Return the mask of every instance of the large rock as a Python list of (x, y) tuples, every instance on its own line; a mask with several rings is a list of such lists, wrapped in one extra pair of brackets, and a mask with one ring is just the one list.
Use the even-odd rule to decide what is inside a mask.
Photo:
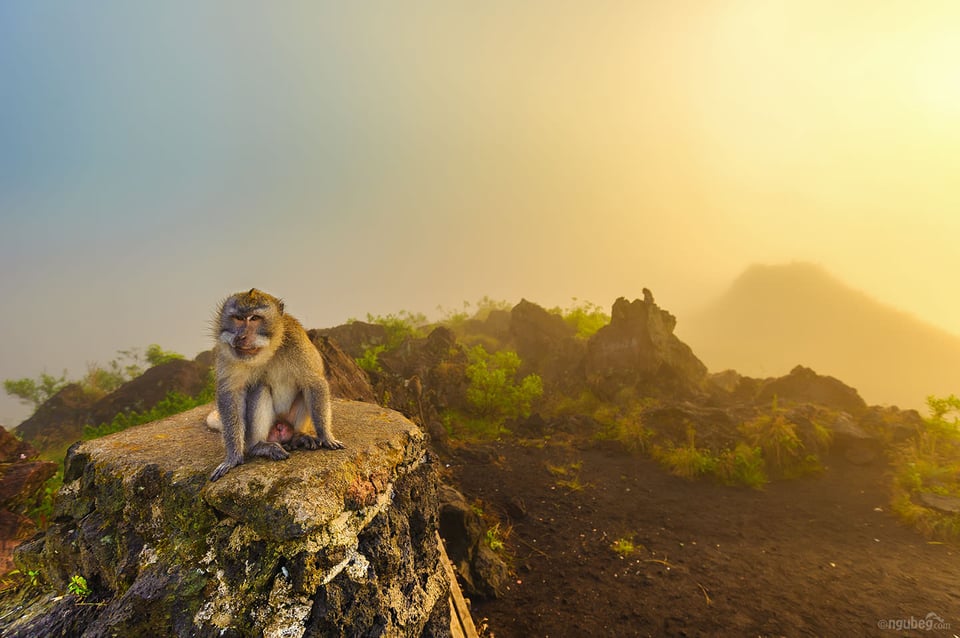
[(385, 326), (378, 324), (368, 323), (360, 321), (353, 321), (349, 323), (331, 328), (312, 330), (307, 334), (314, 333), (332, 338), (346, 353), (355, 358), (362, 356), (364, 351), (368, 348), (386, 344), (388, 335)]
[(549, 312), (540, 306), (524, 299), (511, 310), (510, 331), (522, 362), (521, 375), (533, 372), (541, 377), (547, 393), (557, 391), (576, 396), (585, 386), (584, 363), (586, 345), (584, 341), (575, 337), (576, 329), (565, 322), (560, 315)]
[(798, 365), (792, 369), (789, 375), (771, 380), (762, 385), (756, 397), (757, 402), (764, 405), (772, 403), (774, 399), (795, 403), (811, 403), (857, 415), (864, 412), (867, 406), (856, 390), (833, 377), (816, 374), (812, 369)]
[(675, 317), (655, 303), (652, 294), (645, 288), (644, 299), (631, 302), (621, 297), (613, 305), (610, 324), (601, 328), (588, 342), (585, 366), (587, 382), (599, 397), (609, 399), (625, 388), (634, 388), (645, 393), (687, 396), (699, 393), (707, 376), (706, 366), (696, 357), (690, 348), (673, 334), (676, 323)]
[(83, 427), (91, 422), (91, 414), (95, 401), (85, 394), (80, 384), (72, 383), (63, 388), (39, 407), (34, 414), (17, 426), (16, 431), (19, 437), (40, 450), (51, 449), (68, 444), (81, 438)]
[(36, 460), (37, 452), (32, 446), (16, 438), (4, 428), (0, 426), (0, 575), (4, 575), (14, 568), (12, 556), (14, 548), (21, 542), (36, 532), (36, 524), (27, 515), (31, 509), (43, 495), (42, 490), (44, 484), (56, 471), (57, 465), (51, 462)]
[(484, 540), (487, 529), (480, 516), (459, 491), (444, 484), (440, 489), (440, 507), (439, 530), (451, 562), (456, 569), (467, 595), (483, 598), (497, 598), (503, 595), (509, 587), (510, 572), (508, 566)]
[(118, 414), (124, 412), (142, 412), (153, 408), (173, 391), (186, 396), (195, 396), (208, 384), (210, 368), (196, 361), (178, 359), (169, 361), (147, 369), (143, 374), (125, 383), (113, 392), (100, 399), (92, 408), (88, 421), (91, 426), (109, 422)]
[(340, 398), (376, 403), (376, 396), (367, 374), (357, 365), (354, 359), (343, 350), (339, 346), (334, 340), (314, 330), (310, 330), (307, 334), (314, 345), (320, 353), (325, 365), (326, 374), (332, 396)]
[[(448, 583), (439, 564), (437, 482), (420, 429), (395, 412), (368, 403), (334, 401), (334, 429), (347, 448), (339, 451), (297, 451), (286, 461), (251, 460), (212, 484), (206, 478), (223, 456), (221, 437), (202, 424), (210, 406), (75, 446), (68, 455), (63, 488), (55, 504), (55, 520), (46, 533), (22, 545), (15, 554), (20, 570), (39, 572), (44, 588), (28, 588), (0, 602), (0, 634), (7, 636), (328, 636), (445, 636), (449, 630)], [(72, 576), (83, 576), (92, 590), (83, 606), (66, 590)]]

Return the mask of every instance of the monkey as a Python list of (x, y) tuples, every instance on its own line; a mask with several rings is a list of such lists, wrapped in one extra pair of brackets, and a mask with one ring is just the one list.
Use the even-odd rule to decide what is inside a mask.
[(216, 408), (206, 419), (208, 426), (222, 432), (225, 448), (225, 459), (210, 475), (210, 481), (216, 481), (249, 456), (280, 460), (289, 458), (289, 449), (341, 449), (345, 446), (333, 436), (330, 392), (321, 356), (309, 339), (299, 321), (285, 312), (283, 301), (255, 288), (232, 295), (221, 303), (214, 326), (215, 346)]

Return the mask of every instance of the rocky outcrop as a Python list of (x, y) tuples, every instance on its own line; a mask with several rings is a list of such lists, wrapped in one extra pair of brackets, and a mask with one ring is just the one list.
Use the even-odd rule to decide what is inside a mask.
[(757, 403), (768, 404), (775, 400), (799, 403), (812, 403), (858, 415), (864, 412), (867, 406), (856, 390), (833, 377), (819, 375), (811, 369), (798, 365), (792, 369), (789, 375), (768, 381), (760, 389), (755, 399)]
[(435, 443), (444, 444), (447, 436), (441, 421), (441, 410), (465, 406), (467, 382), (465, 372), (467, 364), (466, 353), (451, 330), (442, 326), (434, 329), (426, 337), (407, 339), (395, 349), (380, 355), (381, 373), (371, 373), (377, 393), (382, 403), (401, 412), (427, 429)]
[(684, 396), (699, 394), (707, 375), (706, 366), (695, 356), (690, 348), (673, 334), (676, 323), (675, 316), (657, 306), (650, 291), (644, 290), (644, 299), (630, 302), (623, 298), (617, 299), (612, 308), (610, 324), (601, 328), (588, 342), (585, 364), (586, 381), (600, 398), (609, 399), (625, 388), (634, 388), (648, 395), (666, 394)]
[(192, 360), (180, 359), (166, 362), (148, 369), (141, 375), (120, 386), (117, 390), (100, 399), (92, 408), (89, 419), (90, 426), (109, 422), (118, 414), (124, 412), (143, 412), (155, 406), (172, 391), (187, 396), (195, 396), (208, 384), (210, 368)]
[[(335, 451), (297, 451), (285, 462), (254, 460), (235, 468), (215, 484), (206, 479), (223, 455), (221, 438), (202, 424), (210, 406), (74, 446), (67, 457), (63, 488), (55, 504), (55, 519), (47, 532), (22, 545), (15, 554), (19, 569), (39, 574), (40, 588), (28, 588), (0, 602), (0, 634), (7, 636), (310, 636), (333, 635), (396, 636), (439, 636), (449, 634), (448, 582), (439, 564), (437, 481), (420, 429), (395, 412), (369, 403), (334, 401), (335, 430), (347, 449)], [(65, 595), (72, 577), (83, 576), (91, 590), (83, 605), (74, 593)]]
[(574, 395), (583, 389), (585, 383), (584, 360), (586, 353), (586, 344), (575, 336), (576, 330), (565, 322), (560, 315), (551, 313), (541, 307), (523, 299), (511, 311), (510, 332), (522, 362), (521, 375), (533, 372), (540, 376), (547, 392), (558, 391)]
[(14, 547), (37, 531), (36, 524), (26, 515), (36, 502), (43, 485), (56, 471), (57, 467), (54, 463), (37, 460), (37, 451), (27, 443), (21, 441), (0, 426), (0, 575), (6, 574), (14, 568), (12, 554)]
[(35, 413), (16, 428), (18, 434), (40, 450), (61, 450), (71, 443), (82, 438), (84, 426), (93, 426), (109, 422), (118, 414), (125, 412), (140, 412), (153, 408), (171, 392), (192, 396), (200, 392), (208, 382), (209, 364), (198, 356), (197, 360), (173, 360), (150, 368), (141, 375), (124, 384), (111, 393), (95, 401), (86, 394), (79, 384), (70, 384), (41, 406)]
[(80, 384), (74, 383), (66, 386), (39, 407), (36, 412), (16, 428), (17, 435), (39, 449), (63, 448), (68, 444), (81, 438), (83, 427), (91, 422), (92, 409), (95, 402), (85, 394)]
[(334, 341), (350, 356), (356, 358), (361, 356), (367, 348), (386, 344), (388, 335), (385, 326), (378, 324), (368, 323), (360, 321), (352, 321), (346, 324), (331, 328), (307, 331), (312, 339), (317, 335), (329, 337)]
[(509, 568), (496, 552), (484, 540), (484, 535), (487, 529), (479, 515), (460, 492), (450, 486), (442, 485), (440, 489), (440, 533), (445, 543), (446, 549), (451, 562), (454, 566), (467, 595), (483, 598), (496, 598), (504, 594), (508, 588), (510, 576)]
[(376, 402), (376, 395), (367, 375), (356, 363), (354, 359), (343, 350), (334, 340), (315, 331), (311, 330), (307, 332), (311, 341), (320, 353), (325, 365), (326, 374), (332, 396), (340, 398), (370, 402)]

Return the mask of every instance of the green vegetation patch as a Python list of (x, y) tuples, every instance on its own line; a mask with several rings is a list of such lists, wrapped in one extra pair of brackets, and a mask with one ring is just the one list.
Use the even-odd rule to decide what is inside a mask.
[[(382, 315), (367, 314), (366, 319), (368, 323), (384, 326), (385, 332), (384, 343), (368, 345), (360, 356), (355, 359), (359, 367), (368, 372), (383, 372), (378, 357), (384, 352), (391, 351), (397, 348), (408, 339), (415, 338), (420, 338), (424, 336), (422, 328), (427, 322), (425, 314), (402, 310), (398, 312)], [(355, 318), (348, 321), (355, 322)]]
[(558, 307), (549, 311), (555, 314), (559, 314), (565, 322), (576, 330), (576, 336), (581, 339), (587, 340), (601, 328), (610, 323), (610, 315), (600, 306), (588, 301), (580, 301), (574, 297), (572, 303), (568, 308), (562, 309)]
[[(895, 449), (891, 457), (894, 473), (891, 506), (894, 513), (902, 520), (932, 538), (955, 541), (960, 539), (960, 512), (951, 511), (952, 507), (960, 508), (960, 398), (952, 395), (945, 398), (928, 397), (930, 415), (917, 435)], [(941, 507), (930, 506), (936, 502), (943, 503)]]

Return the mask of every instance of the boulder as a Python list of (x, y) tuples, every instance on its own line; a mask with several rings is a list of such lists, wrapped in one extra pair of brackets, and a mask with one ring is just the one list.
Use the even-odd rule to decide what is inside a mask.
[(19, 543), (33, 535), (37, 531), (36, 524), (26, 515), (42, 496), (42, 489), (46, 481), (55, 474), (57, 467), (55, 463), (36, 460), (37, 451), (27, 443), (20, 441), (4, 428), (0, 426), (0, 577), (14, 568), (12, 556), (13, 550)]
[(858, 425), (848, 414), (841, 413), (827, 425), (832, 433), (832, 450), (836, 453), (841, 454), (847, 461), (856, 465), (867, 465), (882, 457), (884, 447), (882, 441), (876, 436), (868, 432)]
[(639, 389), (643, 394), (689, 396), (699, 394), (707, 375), (707, 368), (693, 353), (691, 349), (673, 334), (676, 323), (675, 317), (654, 302), (652, 294), (645, 290), (644, 299), (631, 302), (621, 297), (613, 305), (610, 324), (601, 328), (588, 340), (585, 364), (586, 382), (600, 398), (609, 399), (625, 388)]
[(23, 440), (41, 450), (66, 445), (81, 438), (84, 425), (91, 423), (91, 414), (95, 401), (85, 394), (79, 384), (73, 383), (63, 388), (39, 407), (37, 411), (16, 428), (17, 435)]
[(387, 331), (384, 325), (368, 323), (360, 321), (352, 321), (346, 324), (331, 328), (308, 331), (312, 338), (316, 334), (332, 338), (350, 357), (356, 358), (361, 357), (368, 348), (386, 344), (387, 338)]
[(440, 489), (440, 507), (439, 530), (445, 544), (448, 555), (468, 596), (483, 598), (497, 598), (505, 592), (509, 583), (510, 573), (506, 563), (484, 542), (486, 527), (481, 518), (460, 492), (449, 486), (443, 485)]
[[(48, 530), (18, 548), (14, 556), (20, 570), (39, 573), (40, 587), (26, 587), (0, 600), (0, 634), (7, 636), (300, 636), (304, 635), (439, 636), (449, 633), (448, 582), (439, 562), (437, 478), (420, 429), (397, 413), (369, 403), (334, 400), (334, 430), (347, 447), (343, 450), (296, 451), (286, 461), (249, 460), (212, 484), (207, 477), (223, 456), (221, 436), (203, 425), (212, 405), (71, 447), (66, 463), (64, 485), (54, 505), (55, 520)], [(91, 591), (82, 604), (66, 587), (74, 576), (84, 577)]]
[(833, 377), (820, 375), (811, 369), (798, 365), (792, 369), (789, 375), (767, 381), (760, 388), (755, 400), (759, 405), (769, 405), (774, 400), (798, 403), (811, 403), (846, 412), (855, 416), (864, 412), (867, 406), (856, 390)]
[(376, 403), (376, 396), (368, 376), (357, 364), (354, 359), (343, 350), (330, 337), (322, 335), (317, 331), (312, 330), (307, 333), (311, 341), (320, 353), (325, 365), (326, 373), (332, 396), (339, 398)]
[(187, 396), (195, 396), (208, 384), (210, 368), (194, 360), (179, 359), (169, 361), (147, 369), (143, 374), (127, 382), (95, 403), (90, 412), (88, 419), (89, 425), (97, 425), (110, 422), (117, 414), (124, 412), (142, 412), (153, 408), (172, 391)]
[(565, 322), (560, 315), (549, 312), (540, 306), (524, 299), (510, 311), (510, 331), (516, 350), (522, 362), (520, 376), (535, 372), (542, 378), (546, 394), (558, 391), (570, 395), (576, 395), (585, 388), (584, 360), (586, 355), (586, 343), (581, 339), (576, 338), (576, 329)]

